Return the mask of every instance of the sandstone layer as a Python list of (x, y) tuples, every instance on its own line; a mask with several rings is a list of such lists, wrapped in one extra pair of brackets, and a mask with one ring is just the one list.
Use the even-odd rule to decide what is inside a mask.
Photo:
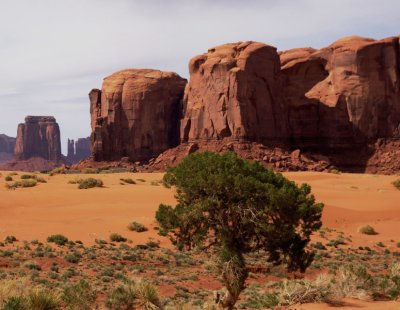
[(91, 104), (92, 148), (92, 155), (95, 160), (112, 160), (127, 157), (132, 161), (149, 159), (159, 154), (166, 149), (176, 146), (179, 141), (179, 113), (181, 105), (181, 101), (186, 81), (175, 73), (146, 69), (129, 69), (117, 72), (104, 79), (101, 90), (93, 89), (89, 95)]

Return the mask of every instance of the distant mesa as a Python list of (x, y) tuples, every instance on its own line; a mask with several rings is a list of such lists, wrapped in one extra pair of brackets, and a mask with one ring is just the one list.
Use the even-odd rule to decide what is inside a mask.
[(3, 163), (12, 160), (14, 157), (14, 150), (15, 148), (16, 138), (12, 137), (10, 137), (4, 134), (0, 134), (0, 163)]
[(24, 123), (19, 124), (18, 126), (14, 152), (14, 160), (3, 164), (0, 168), (4, 170), (24, 170), (28, 171), (37, 170), (48, 170), (66, 163), (64, 158), (61, 153), (60, 130), (55, 118), (51, 116), (27, 116)]
[(91, 145), (90, 137), (86, 137), (88, 138), (80, 138), (76, 141), (68, 139), (68, 147), (67, 160), (71, 163), (77, 163), (82, 160), (87, 158), (90, 157), (91, 153), (90, 147)]

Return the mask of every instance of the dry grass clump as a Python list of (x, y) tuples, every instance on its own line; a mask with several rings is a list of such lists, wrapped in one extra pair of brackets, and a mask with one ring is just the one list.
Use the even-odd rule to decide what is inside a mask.
[(364, 225), (364, 226), (359, 227), (358, 232), (363, 234), (370, 235), (374, 235), (378, 234), (372, 226), (368, 225)]
[(157, 289), (149, 282), (144, 280), (140, 280), (136, 283), (129, 281), (124, 284), (119, 286), (114, 289), (109, 297), (106, 301), (106, 305), (108, 309), (129, 309), (160, 310), (164, 309), (162, 302), (158, 295)]
[(279, 300), (281, 305), (289, 305), (307, 303), (324, 302), (328, 302), (334, 298), (334, 293), (332, 289), (332, 277), (326, 274), (322, 274), (314, 281), (294, 281), (284, 280), (282, 284), (281, 290), (279, 293)]

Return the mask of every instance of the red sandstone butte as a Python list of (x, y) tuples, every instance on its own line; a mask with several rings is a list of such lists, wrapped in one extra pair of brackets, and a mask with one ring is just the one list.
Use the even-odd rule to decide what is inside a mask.
[(218, 140), (229, 137), (235, 140), (257, 142), (281, 142), (288, 136), (287, 127), (286, 108), (282, 99), (279, 81), (280, 61), (275, 47), (256, 42), (240, 42), (238, 43), (226, 44), (209, 49), (207, 53), (193, 58), (189, 62), (190, 80), (185, 90), (184, 105), (184, 117), (181, 123), (181, 140), (185, 142), (203, 140)]
[(51, 161), (59, 161), (61, 158), (61, 153), (60, 130), (55, 118), (51, 116), (27, 116), (24, 123), (18, 125), (17, 136), (15, 148), (15, 156), (16, 160), (25, 160), (36, 157)]
[(179, 116), (181, 105), (181, 99), (187, 81), (175, 73), (148, 69), (128, 69), (114, 73), (104, 79), (101, 91), (96, 89), (92, 90), (89, 95), (91, 104), (92, 148), (92, 155), (95, 160), (117, 160), (127, 156), (131, 161), (148, 160), (169, 148), (177, 145), (179, 141)]

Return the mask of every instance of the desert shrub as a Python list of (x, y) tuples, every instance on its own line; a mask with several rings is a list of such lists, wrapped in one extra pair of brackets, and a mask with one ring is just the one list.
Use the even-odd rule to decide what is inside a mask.
[(68, 238), (63, 235), (59, 234), (55, 234), (57, 235), (52, 235), (47, 238), (47, 242), (54, 243), (60, 246), (62, 246), (66, 244), (69, 241)]
[(128, 184), (136, 184), (136, 183), (133, 179), (129, 178), (121, 178), (120, 180)]
[[(16, 279), (2, 279), (0, 282), (0, 308), (3, 309), (4, 305), (8, 303), (9, 302), (9, 307), (10, 307), (17, 302), (10, 301), (13, 297), (23, 296), (28, 293), (29, 286), (29, 282), (28, 278), (20, 278)], [(9, 308), (10, 310), (14, 308)]]
[(377, 233), (373, 227), (369, 225), (364, 225), (366, 226), (361, 226), (358, 230), (360, 233), (368, 235), (376, 235)]
[(134, 287), (131, 283), (126, 285), (121, 285), (117, 287), (113, 290), (111, 294), (106, 301), (106, 307), (113, 310), (131, 310), (135, 309), (136, 296)]
[(119, 286), (113, 290), (111, 294), (106, 301), (106, 305), (108, 309), (129, 310), (137, 309), (152, 310), (159, 310), (163, 309), (162, 303), (158, 295), (156, 288), (152, 284), (147, 281), (140, 280), (137, 284), (129, 281), (125, 284)]
[(112, 233), (109, 238), (113, 242), (123, 242), (127, 241), (127, 238), (126, 238), (121, 235), (116, 233)]
[(313, 245), (314, 248), (320, 250), (325, 250), (327, 249), (322, 243), (318, 241), (319, 242), (317, 242), (314, 244)]
[(30, 175), (24, 174), (23, 176), (22, 174), (20, 178), (23, 179), (36, 179), (36, 176), (34, 175)]
[(42, 183), (47, 183), (46, 179), (42, 178), (44, 177), (38, 176), (37, 175), (36, 180), (37, 182)]
[(6, 188), (10, 189), (23, 188), (29, 187), (33, 187), (37, 185), (37, 181), (34, 179), (25, 179), (21, 181), (17, 181), (11, 184), (6, 184)]
[(162, 303), (158, 295), (158, 293), (156, 289), (150, 282), (142, 280), (140, 280), (135, 286), (135, 295), (137, 300), (137, 304), (140, 308), (149, 310), (156, 309), (161, 309), (163, 308)]
[(6, 301), (1, 309), (4, 310), (29, 310), (27, 307), (27, 301), (25, 297), (26, 296), (12, 296)]
[(372, 277), (367, 271), (365, 267), (355, 264), (340, 266), (336, 274), (335, 283), (334, 288), (336, 296), (344, 298), (349, 297), (347, 298), (367, 299), (367, 293), (366, 289), (372, 285)]
[(392, 184), (396, 187), (396, 188), (400, 190), (400, 179), (395, 180)]
[(60, 309), (60, 296), (55, 292), (50, 290), (42, 289), (35, 289), (30, 292), (27, 297), (27, 301), (28, 309), (33, 310), (51, 310)]
[(52, 176), (59, 174), (66, 174), (67, 172), (67, 170), (63, 167), (60, 167), (56, 168), (50, 171), (49, 175)]
[(17, 241), (17, 238), (15, 236), (11, 235), (7, 236), (6, 236), (4, 240), (6, 243), (12, 243)]
[(226, 308), (233, 309), (248, 276), (244, 254), (260, 250), (266, 251), (269, 255), (269, 261), (278, 264), (286, 264), (289, 270), (297, 270), (304, 271), (312, 262), (314, 254), (306, 249), (312, 233), (320, 228), (323, 204), (316, 204), (310, 186), (306, 184), (299, 186), (285, 178), (280, 174), (266, 169), (258, 163), (244, 160), (231, 153), (221, 155), (206, 152), (188, 155), (178, 166), (168, 169), (164, 177), (164, 185), (168, 187), (176, 186), (178, 204), (174, 207), (161, 204), (155, 215), (160, 227), (168, 233), (173, 243), (180, 249), (202, 248), (208, 245), (217, 251), (219, 268), (227, 293), (221, 300), (220, 305)]
[(80, 261), (81, 255), (77, 254), (79, 253), (73, 252), (75, 253), (70, 253), (65, 255), (64, 258), (66, 262), (67, 260), (67, 262), (76, 264), (77, 263)]
[(97, 172), (97, 170), (92, 168), (85, 168), (81, 170), (81, 173), (84, 174), (96, 174)]
[(242, 303), (240, 308), (249, 309), (274, 309), (279, 303), (279, 297), (277, 294), (273, 293), (269, 293), (259, 294), (259, 292), (254, 292), (256, 293), (250, 293), (250, 295), (244, 303)]
[(5, 179), (5, 181), (10, 182), (8, 181), (13, 181), (13, 180), (12, 176), (6, 176)]
[(63, 292), (62, 297), (66, 304), (68, 309), (73, 310), (88, 310), (93, 309), (93, 304), (96, 300), (97, 293), (93, 289), (88, 282), (82, 280), (76, 284), (71, 285), (66, 287)]
[(147, 227), (140, 223), (136, 222), (133, 222), (129, 224), (128, 227), (129, 230), (137, 232), (144, 232), (148, 230)]
[(103, 183), (101, 179), (87, 178), (88, 179), (83, 179), (78, 182), (79, 184), (78, 188), (81, 189), (87, 189), (97, 187), (102, 187), (103, 185)]
[(321, 274), (315, 281), (302, 280), (304, 281), (288, 280), (284, 280), (281, 286), (279, 293), (279, 300), (282, 305), (288, 305), (321, 302), (325, 302), (331, 299), (333, 295), (332, 286), (332, 281), (331, 277), (325, 274)]

